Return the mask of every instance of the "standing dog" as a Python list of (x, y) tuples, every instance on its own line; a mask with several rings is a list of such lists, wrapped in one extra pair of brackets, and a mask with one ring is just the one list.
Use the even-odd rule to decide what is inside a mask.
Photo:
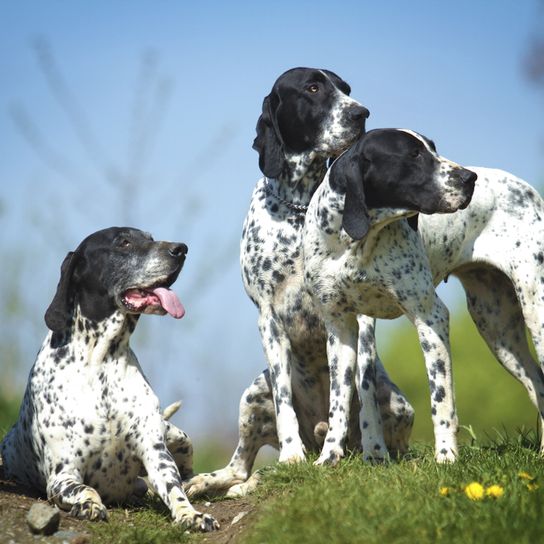
[[(248, 490), (238, 486), (248, 479), (257, 452), (265, 443), (280, 448), (280, 462), (304, 460), (305, 451), (317, 451), (321, 448), (329, 412), (329, 377), (326, 354), (326, 333), (318, 309), (304, 286), (302, 266), (301, 236), (308, 202), (325, 175), (327, 159), (344, 151), (363, 131), (368, 111), (349, 96), (349, 85), (330, 71), (296, 67), (278, 78), (269, 95), (264, 99), (262, 113), (257, 124), (257, 135), (253, 147), (259, 152), (259, 166), (265, 177), (257, 183), (243, 229), (241, 244), (241, 268), (246, 291), (259, 310), (258, 324), (268, 367), (245, 391), (240, 402), (239, 444), (228, 466), (221, 470), (197, 476), (187, 483), (188, 495), (221, 493), (231, 489), (230, 495)], [(378, 362), (378, 398), (388, 446), (394, 451), (406, 451), (413, 420), (413, 410)], [(349, 445), (355, 449), (360, 442), (359, 426), (355, 417), (351, 423)]]
[(312, 198), (307, 214), (303, 238), (304, 270), (308, 288), (320, 305), (329, 336), (328, 357), (331, 379), (329, 427), (321, 455), (335, 462), (344, 455), (353, 389), (356, 384), (363, 409), (361, 419), (363, 457), (383, 460), (387, 453), (379, 414), (376, 403), (374, 323), (372, 318), (393, 319), (404, 313), (417, 328), (429, 379), (435, 438), (435, 456), (438, 462), (453, 462), (457, 454), (456, 435), (458, 428), (454, 399), (449, 342), (449, 312), (435, 293), (433, 275), (421, 238), (404, 218), (415, 213), (450, 213), (468, 206), (474, 190), (476, 174), (438, 155), (429, 140), (411, 131), (383, 129), (368, 132), (333, 164), (329, 173)]
[(183, 317), (184, 310), (177, 297), (169, 288), (181, 271), (187, 250), (185, 244), (152, 241), (151, 236), (136, 229), (115, 227), (96, 232), (85, 239), (74, 252), (69, 252), (62, 265), (60, 281), (54, 298), (45, 315), (46, 324), (51, 330), (45, 340), (30, 374), (18, 421), (1, 444), (1, 452), (7, 476), (46, 493), (49, 500), (78, 518), (94, 520), (107, 519), (105, 504), (123, 502), (142, 489), (138, 475), (145, 470), (152, 486), (170, 510), (174, 521), (193, 529), (208, 531), (219, 527), (211, 516), (194, 511), (184, 492), (181, 479), (192, 475), (192, 444), (185, 434), (165, 420), (159, 411), (159, 402), (143, 374), (129, 343), (140, 314), (170, 314), (177, 318)]
[[(419, 230), (430, 264), (435, 285), (451, 275), (457, 276), (465, 288), (468, 310), (482, 337), (503, 367), (524, 386), (532, 403), (538, 411), (541, 432), (540, 453), (544, 453), (544, 201), (530, 185), (509, 173), (499, 169), (468, 167), (479, 176), (470, 205), (464, 210), (452, 214), (419, 215)], [(532, 355), (527, 341), (526, 327), (534, 343), (537, 360)]]
[[(468, 309), (480, 333), (498, 360), (525, 388), (539, 415), (540, 428), (544, 429), (544, 290), (544, 202), (537, 192), (524, 181), (505, 171), (490, 168), (468, 167), (479, 177), (470, 203), (465, 209), (445, 214), (419, 214), (418, 229), (425, 251), (424, 268), (430, 267), (435, 286), (452, 274), (459, 278), (466, 292)], [(248, 437), (240, 445), (259, 443), (262, 430), (266, 428), (268, 441), (274, 441), (274, 413), (271, 397), (270, 383), (262, 376), (246, 391), (248, 398), (241, 401), (241, 437)], [(375, 350), (373, 325), (367, 321), (365, 341), (369, 350)], [(526, 325), (534, 342), (538, 361), (531, 354), (525, 333)], [(337, 418), (338, 405), (333, 402), (330, 407), (332, 418)], [(544, 454), (544, 433), (541, 433), (540, 451)], [(232, 463), (246, 451), (242, 449), (234, 455)], [(232, 494), (246, 489), (237, 485), (232, 490)], [(213, 478), (209, 478), (204, 484), (210, 482), (209, 487), (214, 491)], [(378, 210), (372, 210), (371, 215), (377, 219)], [(431, 151), (435, 152), (434, 144), (428, 142)], [(338, 450), (331, 458), (336, 459), (339, 454)], [(299, 420), (304, 421), (303, 414), (299, 414)], [(440, 390), (437, 399), (441, 398)]]

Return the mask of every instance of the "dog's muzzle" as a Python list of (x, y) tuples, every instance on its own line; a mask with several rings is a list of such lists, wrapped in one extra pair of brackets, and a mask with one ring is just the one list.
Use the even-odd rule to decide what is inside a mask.
[(456, 184), (463, 193), (465, 197), (465, 201), (459, 207), (459, 209), (465, 209), (469, 204), (472, 198), (474, 191), (477, 178), (477, 174), (476, 173), (464, 168), (460, 168), (458, 172), (456, 172)]

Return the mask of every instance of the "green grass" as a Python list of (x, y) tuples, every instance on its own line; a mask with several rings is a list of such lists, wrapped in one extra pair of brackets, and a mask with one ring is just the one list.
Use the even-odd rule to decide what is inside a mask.
[[(531, 543), (544, 541), (544, 465), (534, 448), (526, 448), (526, 435), (484, 447), (463, 446), (459, 461), (454, 465), (440, 466), (435, 463), (429, 446), (418, 446), (412, 459), (380, 466), (365, 465), (357, 456), (346, 459), (336, 468), (313, 467), (311, 463), (292, 466), (277, 465), (267, 476), (258, 498), (263, 504), (259, 518), (243, 544), (363, 543), (367, 544), (414, 543), (500, 543), (504, 542)], [(470, 500), (464, 492), (464, 486), (475, 481), (485, 486), (497, 484), (503, 487), (504, 495), (498, 499)], [(529, 491), (526, 480), (519, 477), (520, 470), (535, 477), (539, 488)], [(439, 489), (446, 485), (451, 491), (449, 496), (440, 496)]]

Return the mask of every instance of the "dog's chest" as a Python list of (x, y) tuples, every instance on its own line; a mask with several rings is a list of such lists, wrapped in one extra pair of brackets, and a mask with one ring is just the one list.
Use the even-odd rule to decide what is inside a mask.
[[(124, 498), (140, 467), (135, 457), (135, 443), (149, 417), (158, 414), (158, 400), (145, 380), (130, 349), (108, 355), (100, 365), (87, 364), (79, 360), (82, 354), (77, 347), (67, 346), (59, 359), (58, 350), (43, 349), (32, 371), (30, 384), (31, 402), (36, 408), (36, 429), (50, 446), (49, 451), (63, 450), (68, 458), (72, 459), (84, 475), (86, 481), (99, 490), (104, 490), (117, 499)], [(45, 467), (50, 470), (57, 467)]]
[(305, 266), (312, 286), (321, 303), (327, 305), (329, 311), (339, 315), (347, 313), (363, 314), (379, 318), (392, 319), (402, 314), (402, 307), (404, 300), (418, 296), (422, 284), (429, 283), (428, 270), (426, 266), (421, 244), (414, 233), (406, 225), (396, 222), (383, 228), (374, 239), (369, 239), (362, 243), (352, 242), (344, 233), (329, 235), (317, 228), (308, 229), (306, 247), (313, 248), (313, 252), (307, 251)]
[(287, 289), (300, 289), (303, 283), (301, 248), (301, 235), (304, 222), (304, 216), (290, 212), (277, 204), (254, 197), (250, 210), (245, 220), (241, 244), (241, 262), (242, 274), (246, 290), (253, 301), (259, 306), (264, 301), (269, 301)]
[(325, 338), (322, 323), (312, 298), (306, 288), (303, 271), (302, 244), (302, 236), (305, 215), (288, 209), (271, 198), (260, 198), (261, 193), (257, 190), (254, 195), (250, 209), (245, 221), (241, 245), (241, 264), (243, 280), (247, 293), (262, 312), (273, 312), (282, 323), (294, 349), (307, 360), (313, 358), (322, 356), (322, 344)]

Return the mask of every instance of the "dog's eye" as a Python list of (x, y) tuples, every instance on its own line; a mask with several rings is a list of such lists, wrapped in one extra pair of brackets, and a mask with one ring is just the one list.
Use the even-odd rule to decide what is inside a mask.
[(130, 247), (131, 243), (128, 239), (124, 238), (123, 238), (118, 241), (118, 246), (123, 248), (127, 248)]
[(317, 93), (319, 90), (319, 86), (316, 84), (312, 84), (307, 87), (308, 92), (313, 93)]
[(419, 149), (414, 149), (411, 154), (412, 157), (414, 158), (418, 158), (421, 154), (421, 150)]

